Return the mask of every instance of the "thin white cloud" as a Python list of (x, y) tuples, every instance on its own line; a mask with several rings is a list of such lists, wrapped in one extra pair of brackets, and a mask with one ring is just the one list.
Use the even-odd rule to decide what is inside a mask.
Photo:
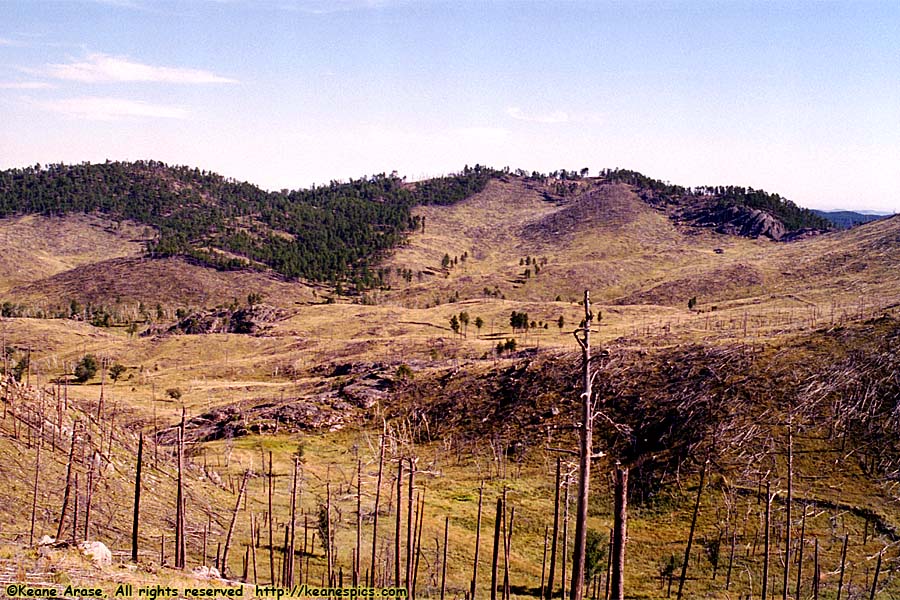
[(0, 47), (5, 47), (20, 46), (22, 43), (6, 38), (0, 37)]
[(135, 62), (125, 57), (112, 56), (102, 53), (90, 53), (85, 60), (65, 63), (50, 63), (40, 73), (57, 79), (91, 83), (122, 82), (145, 82), (189, 84), (237, 83), (234, 79), (220, 76), (205, 70), (175, 67), (156, 66)]
[(599, 123), (603, 121), (601, 115), (594, 113), (574, 114), (563, 111), (555, 111), (547, 113), (527, 113), (520, 108), (514, 106), (506, 108), (506, 114), (510, 117), (514, 119), (532, 123), (551, 124), (574, 123)]
[(156, 104), (140, 101), (109, 97), (79, 97), (40, 102), (36, 104), (43, 109), (73, 117), (82, 119), (102, 121), (111, 121), (129, 118), (145, 118), (186, 119), (189, 111), (180, 107)]
[(51, 89), (55, 87), (51, 84), (46, 82), (30, 81), (25, 81), (21, 82), (0, 82), (0, 89), (30, 90), (45, 89)]

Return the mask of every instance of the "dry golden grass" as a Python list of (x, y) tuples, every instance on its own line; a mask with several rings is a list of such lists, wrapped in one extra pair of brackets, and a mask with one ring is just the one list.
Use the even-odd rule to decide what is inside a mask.
[(138, 309), (142, 303), (149, 313), (155, 314), (155, 307), (160, 304), (171, 313), (175, 308), (208, 307), (244, 301), (249, 293), (261, 294), (266, 301), (286, 306), (314, 300), (314, 288), (297, 282), (287, 282), (268, 274), (251, 272), (222, 272), (196, 265), (179, 258), (155, 259), (131, 257), (106, 260), (84, 265), (11, 289), (7, 294), (20, 302), (46, 311), (67, 310), (70, 301), (75, 300), (84, 305), (89, 303), (121, 310), (126, 318), (142, 319)]
[[(65, 220), (60, 238), (49, 242), (52, 222), (30, 217), (0, 224), (16, 255), (4, 253), (0, 274), (5, 299), (47, 307), (68, 303), (68, 298), (153, 307), (209, 306), (243, 299), (252, 291), (288, 313), (263, 336), (228, 335), (129, 337), (122, 328), (102, 329), (72, 320), (0, 319), (0, 334), (7, 345), (33, 349), (32, 383), (46, 383), (88, 352), (104, 356), (129, 367), (121, 381), (105, 386), (106, 397), (131, 427), (150, 427), (154, 414), (160, 426), (176, 423), (182, 404), (166, 400), (165, 390), (177, 387), (190, 417), (219, 406), (312, 395), (323, 384), (322, 365), (349, 363), (411, 364), (416, 375), (458, 365), (490, 366), (496, 342), (515, 337), (520, 348), (577, 349), (571, 333), (584, 312), (577, 302), (588, 287), (602, 317), (595, 340), (599, 346), (650, 347), (689, 343), (740, 344), (773, 348), (809, 331), (897, 310), (900, 299), (900, 218), (790, 244), (744, 239), (682, 229), (620, 186), (603, 191), (582, 204), (547, 202), (538, 190), (515, 180), (492, 182), (486, 191), (453, 207), (419, 207), (427, 225), (389, 258), (392, 289), (369, 293), (376, 305), (354, 304), (351, 297), (319, 305), (327, 290), (253, 273), (219, 273), (175, 260), (139, 260), (135, 232), (126, 235), (91, 220)], [(252, 464), (258, 470), (263, 452), (273, 450), (277, 478), (276, 520), (285, 522), (290, 455), (301, 441), (306, 451), (303, 509), (316, 511), (330, 475), (342, 516), (338, 537), (346, 574), (355, 508), (351, 485), (357, 446), (364, 462), (364, 512), (371, 511), (377, 432), (352, 428), (330, 433), (248, 437), (204, 444), (192, 460), (198, 466), (206, 458), (221, 475), (236, 477)], [(443, 515), (451, 515), (451, 588), (456, 596), (465, 587), (473, 543), (477, 483), (494, 469), (487, 440), (459, 452), (452, 441), (417, 448), (429, 500), (423, 545), (428, 549), (419, 585), (432, 585), (435, 538), (442, 535)], [(548, 457), (539, 452), (488, 485), (481, 557), (488, 557), (487, 535), (495, 497), (506, 484), (517, 510), (517, 535), (513, 547), (514, 585), (539, 585), (542, 536), (551, 505)], [(693, 491), (687, 485), (658, 510), (636, 514), (631, 531), (630, 568), (641, 575), (632, 581), (635, 599), (664, 596), (653, 577), (662, 560), (682, 551)], [(877, 504), (880, 491), (860, 484), (861, 473), (833, 471), (833, 479), (804, 482), (804, 494), (834, 498), (834, 486)], [(22, 474), (33, 462), (33, 450), (0, 438), (0, 448), (11, 460), (3, 473), (19, 501), (27, 495)], [(195, 493), (217, 516), (219, 537), (234, 498), (229, 492), (209, 488), (198, 476)], [(171, 527), (166, 518), (171, 482), (160, 481), (147, 543)], [(811, 526), (823, 542), (823, 560), (832, 571), (839, 548), (830, 532), (829, 513), (820, 513)], [(707, 536), (716, 532), (718, 496), (712, 492), (704, 502), (701, 530)], [(1, 538), (22, 534), (22, 510), (2, 509)], [(70, 386), (70, 396), (88, 407), (96, 404), (100, 392), (97, 378), (83, 386)], [(524, 334), (510, 330), (510, 312), (525, 311), (532, 320), (549, 324)], [(591, 526), (604, 531), (610, 522), (608, 492), (598, 483), (598, 509)], [(858, 582), (878, 545), (851, 548)], [(127, 519), (127, 484), (109, 490), (114, 514)], [(262, 478), (252, 479), (250, 512), (266, 512)], [(523, 280), (521, 257), (548, 258), (539, 275)], [(464, 310), (471, 316), (466, 338), (452, 334), (449, 317)], [(711, 597), (725, 597), (719, 583), (688, 582)], [(441, 257), (467, 254), (469, 259), (443, 274)], [(197, 527), (203, 527), (195, 512), (189, 564), (197, 562)], [(758, 517), (754, 497), (739, 502), (752, 525)], [(241, 513), (237, 540), (248, 541), (248, 513)], [(804, 457), (802, 468), (812, 474), (829, 466)], [(858, 517), (843, 517), (855, 537), (863, 527)], [(396, 275), (396, 267), (414, 270), (410, 285)], [(481, 566), (480, 595), (486, 596), (487, 562)], [(312, 564), (318, 578), (324, 560), (319, 547)], [(233, 551), (229, 567), (238, 571), (243, 551)], [(394, 525), (387, 515), (381, 525), (385, 540)], [(485, 297), (483, 288), (498, 289), (506, 298)], [(47, 497), (46, 529), (56, 505)], [(259, 551), (260, 571), (269, 569), (264, 550)], [(126, 451), (121, 449), (122, 473), (128, 474)], [(689, 297), (699, 300), (694, 311), (686, 309)], [(58, 456), (52, 477), (62, 478)], [(486, 323), (480, 331), (473, 324), (477, 316)], [(416, 272), (432, 270), (419, 281)], [(123, 550), (121, 535), (113, 543)]]
[(104, 219), (87, 215), (73, 215), (60, 218), (31, 215), (0, 220), (0, 246), (4, 247), (0, 258), (0, 292), (5, 292), (14, 286), (33, 282), (76, 267), (114, 258), (137, 256), (142, 253), (143, 241), (152, 236), (152, 232), (141, 226), (124, 222), (120, 224)]

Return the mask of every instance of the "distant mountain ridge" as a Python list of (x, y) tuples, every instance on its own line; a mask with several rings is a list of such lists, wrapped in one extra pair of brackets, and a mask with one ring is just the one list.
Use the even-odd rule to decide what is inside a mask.
[(847, 229), (862, 224), (881, 219), (890, 215), (887, 213), (879, 213), (871, 211), (856, 211), (840, 210), (826, 211), (813, 209), (812, 212), (828, 220), (838, 229)]

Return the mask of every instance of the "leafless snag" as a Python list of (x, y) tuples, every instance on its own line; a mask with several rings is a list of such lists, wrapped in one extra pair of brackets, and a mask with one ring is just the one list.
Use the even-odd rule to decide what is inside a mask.
[(376, 568), (376, 557), (379, 508), (385, 450), (385, 434), (382, 433), (381, 438), (379, 463), (376, 487), (376, 492), (373, 519), (372, 545), (370, 574), (370, 585), (374, 587)]
[(559, 514), (560, 498), (561, 476), (561, 459), (557, 455), (556, 466), (553, 529), (551, 545), (550, 564), (546, 592), (546, 599), (551, 600), (553, 596), (553, 588), (557, 554), (557, 542), (559, 534)]
[(221, 555), (221, 560), (216, 560), (219, 564), (220, 571), (223, 577), (227, 577), (227, 557), (230, 544), (239, 512), (242, 499), (246, 489), (246, 486), (249, 475), (249, 470), (244, 473), (237, 501), (233, 513), (231, 522), (227, 533), (223, 551)]
[(274, 485), (273, 474), (273, 453), (269, 450), (269, 465), (267, 481), (268, 503), (268, 543), (270, 571), (270, 581), (273, 585), (276, 584), (274, 559), (273, 518), (273, 489)]
[(845, 534), (841, 554), (841, 561), (839, 581), (838, 583), (837, 600), (840, 600), (842, 595), (845, 571), (846, 561), (847, 548), (848, 544), (849, 534)]
[[(593, 418), (592, 393), (593, 377), (590, 366), (590, 334), (593, 315), (590, 309), (590, 292), (585, 289), (584, 296), (585, 317), (582, 340), (575, 336), (582, 350), (582, 366), (583, 390), (581, 400), (581, 416), (578, 482), (578, 490), (571, 590), (570, 600), (582, 600), (584, 580), (590, 475), (593, 443)], [(563, 574), (563, 589), (565, 593), (565, 574)], [(565, 556), (562, 570), (565, 572)]]
[(497, 600), (498, 568), (500, 545), (501, 526), (503, 509), (503, 499), (498, 497), (497, 501), (495, 523), (492, 559), (491, 584), (491, 600)]
[[(35, 469), (35, 473), (33, 487), (33, 498), (31, 516), (31, 523), (29, 539), (29, 546), (33, 545), (35, 524), (37, 501), (39, 485), (41, 462), (41, 453), (43, 438), (43, 418), (40, 425), (38, 444), (36, 452)], [(3, 349), (5, 356), (5, 346)]]
[(175, 539), (175, 568), (180, 569), (185, 569), (185, 555), (186, 545), (184, 535), (185, 504), (184, 491), (184, 477), (183, 472), (184, 464), (185, 409), (182, 406), (182, 416), (180, 426), (178, 431), (177, 454), (177, 483), (176, 506)]
[(624, 600), (624, 575), (625, 553), (627, 538), (627, 504), (628, 482), (628, 469), (617, 464), (616, 473), (613, 544), (612, 553), (611, 592), (610, 599), (615, 600)]
[(396, 501), (396, 514), (394, 554), (394, 565), (395, 577), (394, 586), (399, 588), (401, 584), (401, 573), (400, 569), (401, 561), (401, 544), (400, 546), (401, 532), (402, 480), (403, 468), (403, 459), (398, 460), (397, 478)]
[[(132, 535), (132, 562), (138, 562), (138, 533), (140, 520), (139, 515), (141, 487), (142, 460), (143, 448), (143, 432), (139, 432), (139, 437), (134, 492), (133, 514)], [(205, 544), (204, 546), (204, 563), (205, 561)], [(204, 544), (206, 539), (204, 535)]]
[(357, 491), (356, 498), (357, 502), (356, 539), (356, 560), (354, 561), (353, 582), (354, 587), (359, 586), (360, 564), (361, 542), (362, 521), (361, 498), (361, 483), (362, 470), (361, 459), (357, 458)]
[(773, 499), (770, 490), (770, 484), (767, 480), (766, 485), (766, 504), (765, 508), (764, 557), (762, 579), (761, 599), (768, 600), (769, 567), (770, 555), (771, 519), (771, 506)]
[(804, 507), (801, 525), (801, 530), (798, 553), (798, 570), (796, 580), (795, 592), (794, 597), (798, 600), (801, 598), (801, 590), (803, 566), (803, 558), (805, 541), (807, 510), (806, 504)]
[(706, 471), (708, 464), (707, 462), (701, 470), (696, 501), (693, 513), (689, 535), (685, 551), (685, 555), (682, 566), (681, 574), (679, 580), (679, 586), (677, 594), (677, 600), (681, 600), (683, 596), (683, 589), (686, 578), (688, 565), (690, 561), (690, 553), (698, 516), (705, 478)]
[(61, 512), (56, 535), (56, 540), (60, 540), (64, 529), (65, 514), (67, 510), (72, 479), (72, 469), (76, 445), (76, 435), (79, 421), (75, 420), (72, 427), (70, 450), (67, 466), (67, 470), (66, 481)]
[(441, 591), (440, 596), (441, 600), (444, 600), (445, 596), (446, 584), (447, 560), (447, 554), (449, 530), (449, 515), (445, 519), (445, 525), (443, 547), (442, 572), (441, 575)]
[(406, 564), (406, 576), (405, 583), (408, 590), (412, 583), (412, 572), (414, 564), (414, 549), (413, 545), (414, 539), (414, 524), (413, 520), (415, 464), (412, 458), (408, 459), (409, 468), (407, 517)]
[(793, 422), (789, 415), (788, 433), (787, 478), (787, 489), (785, 523), (785, 547), (784, 568), (782, 600), (787, 600), (788, 596), (790, 564), (791, 552), (791, 530), (792, 524), (791, 520), (793, 497)]
[(470, 585), (470, 589), (469, 600), (475, 600), (477, 576), (479, 555), (480, 539), (482, 516), (483, 501), (484, 483), (483, 479), (480, 484), (476, 528), (476, 534), (472, 577)]

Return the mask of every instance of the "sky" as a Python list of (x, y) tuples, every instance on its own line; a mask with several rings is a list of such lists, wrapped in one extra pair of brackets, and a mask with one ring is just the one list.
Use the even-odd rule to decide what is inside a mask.
[(468, 163), (533, 170), (626, 168), (681, 185), (743, 185), (778, 193), (807, 208), (900, 211), (900, 2), (611, 1), (187, 0), (176, 2), (141, 0), (0, 0), (0, 169), (40, 164), (149, 159), (194, 166), (276, 191), (395, 171), (411, 180), (459, 171)]

